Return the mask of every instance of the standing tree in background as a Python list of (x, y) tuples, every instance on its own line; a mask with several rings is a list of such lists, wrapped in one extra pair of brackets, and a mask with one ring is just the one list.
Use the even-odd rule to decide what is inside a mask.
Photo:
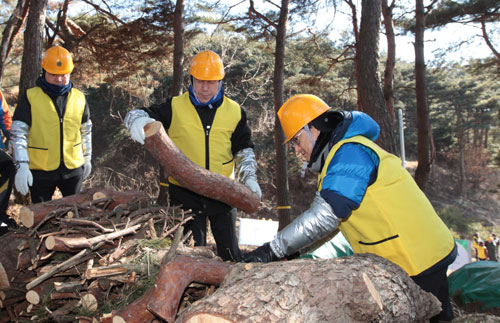
[[(278, 203), (279, 229), (282, 229), (292, 221), (290, 210), (290, 200), (288, 186), (288, 175), (286, 147), (283, 143), (285, 140), (284, 134), (278, 118), (275, 118), (275, 132), (274, 132), (276, 156), (276, 176), (278, 191), (277, 199)], [(282, 0), (281, 5), (276, 38), (275, 53), (274, 86), (274, 102), (276, 113), (284, 102), (283, 94), (285, 47), (286, 34), (289, 9), (289, 0)]]
[(427, 103), (426, 90), (426, 82), (425, 75), (426, 71), (424, 55), (424, 42), (425, 16), (423, 0), (416, 0), (416, 7), (415, 14), (416, 18), (415, 35), (415, 65), (416, 99), (417, 115), (418, 157), (418, 165), (415, 174), (415, 180), (421, 190), (425, 191), (429, 176), (431, 164), (430, 147), (430, 133), (429, 108)]
[[(177, 0), (174, 12), (174, 25), (173, 23), (174, 36), (173, 71), (173, 80), (171, 90), (171, 96), (177, 96), (182, 93), (183, 81), (184, 44), (184, 0)], [(168, 178), (169, 174), (160, 166), (160, 174), (159, 193), (156, 201), (158, 205), (166, 205), (168, 202)]]
[(395, 1), (393, 0), (389, 6), (388, 0), (382, 0), (382, 13), (384, 18), (383, 23), (385, 27), (385, 32), (387, 43), (387, 56), (384, 74), (384, 85), (383, 89), (384, 97), (388, 113), (394, 127), (396, 124), (396, 117), (394, 103), (394, 89), (393, 85), (394, 77), (394, 72), (396, 60), (396, 50), (395, 35), (393, 21), (393, 10), (395, 6)]
[(383, 93), (380, 86), (381, 82), (378, 71), (379, 59), (379, 49), (378, 45), (379, 41), (381, 12), (382, 5), (380, 0), (363, 0), (362, 4), (360, 28), (356, 48), (356, 72), (358, 99), (358, 106), (360, 110), (370, 115), (379, 125), (381, 129), (378, 142), (383, 148), (391, 153), (396, 153), (396, 144), (393, 125), (386, 107)]
[(2, 83), (4, 69), (4, 66), (8, 56), (16, 37), (21, 29), (23, 25), (28, 12), (29, 1), (23, 0), (18, 0), (17, 4), (6, 23), (2, 35), (2, 39), (0, 45), (0, 86)]
[(30, 5), (26, 28), (24, 34), (24, 47), (21, 70), (21, 75), (19, 85), (19, 95), (21, 95), (28, 89), (34, 86), (37, 78), (40, 75), (41, 69), (40, 63), (43, 50), (42, 46), (47, 6), (49, 0), (38, 0), (30, 3)]

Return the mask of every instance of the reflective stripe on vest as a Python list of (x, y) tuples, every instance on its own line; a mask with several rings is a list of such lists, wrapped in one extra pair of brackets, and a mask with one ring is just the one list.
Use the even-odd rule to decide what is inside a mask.
[(349, 139), (343, 140), (334, 145), (329, 153), (319, 178), (318, 190), (321, 190), (323, 179), (326, 174), (328, 166), (337, 150), (344, 144), (350, 142), (359, 143), (372, 149), (378, 156), (380, 160), (378, 171), (377, 180), (367, 188), (365, 195), (358, 209), (354, 210), (349, 218), (341, 223), (339, 228), (351, 245), (355, 253), (373, 253), (392, 261), (404, 269), (410, 276), (414, 276), (433, 266), (449, 254), (454, 249), (454, 239), (450, 231), (436, 213), (426, 196), (419, 188), (411, 176), (401, 165), (401, 160), (397, 157), (388, 153), (370, 140), (360, 135)]
[[(241, 110), (239, 105), (232, 100), (225, 97), (221, 106), (217, 108), (215, 116), (209, 130), (208, 143), (206, 140), (206, 133), (196, 109), (190, 101), (188, 91), (182, 95), (172, 98), (172, 118), (168, 134), (177, 147), (193, 162), (200, 167), (206, 168), (213, 172), (232, 178), (234, 169), (234, 162), (231, 147), (231, 137), (238, 123), (241, 119)], [(169, 177), (169, 182), (182, 186), (174, 179)], [(209, 159), (207, 168), (207, 156), (206, 150), (209, 146)]]
[(31, 106), (31, 114), (32, 120), (28, 138), (28, 150), (30, 162), (30, 169), (36, 170), (51, 171), (56, 169), (60, 166), (61, 158), (60, 154), (61, 150), (61, 127), (63, 132), (62, 139), (64, 164), (69, 169), (74, 169), (84, 164), (83, 148), (80, 129), (85, 106), (85, 98), (83, 93), (74, 88), (69, 92), (64, 116), (62, 122), (62, 126), (55, 106), (51, 98), (39, 87), (35, 87), (27, 90), (27, 96)]

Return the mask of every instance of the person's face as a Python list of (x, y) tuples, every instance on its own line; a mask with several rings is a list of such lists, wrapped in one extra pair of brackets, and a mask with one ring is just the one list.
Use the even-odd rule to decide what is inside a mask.
[(309, 161), (311, 156), (315, 141), (319, 135), (319, 131), (313, 127), (310, 127), (311, 138), (303, 127), (290, 142), (294, 145), (295, 151), (299, 156), (302, 160)]
[(219, 81), (217, 80), (199, 80), (195, 78), (193, 78), (193, 87), (198, 99), (201, 103), (207, 103), (212, 97), (216, 95), (219, 87)]
[(48, 72), (45, 72), (45, 78), (48, 83), (54, 85), (63, 86), (69, 84), (70, 78), (70, 74), (52, 74)]

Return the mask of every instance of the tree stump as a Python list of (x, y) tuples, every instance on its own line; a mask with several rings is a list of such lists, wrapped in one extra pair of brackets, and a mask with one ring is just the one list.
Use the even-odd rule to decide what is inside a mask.
[(216, 322), (367, 322), (371, 321), (390, 322), (424, 322), (440, 312), (440, 303), (433, 295), (422, 290), (413, 281), (400, 267), (376, 255), (362, 254), (342, 258), (318, 260), (302, 259), (264, 264), (237, 264), (233, 266), (220, 287), (212, 294), (202, 299), (180, 314), (175, 322)]
[(154, 122), (147, 125), (144, 130), (146, 135), (145, 146), (149, 153), (157, 160), (167, 173), (177, 180), (181, 185), (194, 192), (212, 199), (218, 200), (241, 210), (247, 213), (254, 213), (258, 209), (260, 202), (260, 198), (243, 184), (219, 174), (210, 171), (195, 164), (187, 158), (184, 154), (173, 142), (168, 136), (160, 122)]

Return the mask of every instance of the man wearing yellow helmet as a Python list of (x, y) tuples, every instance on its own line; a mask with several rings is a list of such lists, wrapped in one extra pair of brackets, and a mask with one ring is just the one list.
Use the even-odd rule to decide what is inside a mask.
[(91, 132), (92, 126), (88, 104), (83, 93), (75, 88), (69, 78), (74, 67), (71, 54), (64, 48), (59, 46), (54, 46), (44, 52), (41, 63), (42, 69), (42, 75), (36, 80), (36, 86), (27, 90), (21, 97), (14, 114), (11, 135), (14, 157), (17, 169), (15, 180), (15, 187), (21, 194), (26, 195), (30, 190), (32, 203), (36, 203), (51, 200), (57, 186), (64, 196), (73, 195), (81, 190), (82, 182), (91, 173)]
[[(187, 92), (179, 96), (171, 98), (164, 103), (147, 108), (132, 110), (128, 113), (124, 121), (126, 127), (130, 132), (132, 139), (144, 145), (145, 138), (144, 125), (157, 120), (161, 121), (171, 139), (189, 159), (199, 166), (228, 177), (233, 177), (234, 166), (237, 167), (239, 180), (260, 196), (261, 192), (256, 175), (256, 164), (251, 137), (251, 131), (247, 124), (246, 113), (237, 103), (225, 96), (222, 81), (225, 75), (222, 59), (214, 51), (206, 50), (197, 54), (193, 59), (190, 67), (191, 83)], [(195, 218), (185, 227), (192, 231), (196, 246), (206, 246), (207, 217), (209, 219), (212, 232), (216, 242), (218, 255), (224, 260), (241, 261), (241, 252), (238, 245), (235, 229), (236, 210), (224, 203), (197, 194), (183, 187), (174, 178), (169, 177), (169, 197), (173, 205), (181, 205), (185, 209), (191, 209)]]
[(373, 253), (390, 260), (404, 269), (422, 289), (432, 293), (442, 302), (443, 311), (430, 322), (449, 321), (453, 318), (449, 297), (446, 272), (449, 264), (453, 262), (457, 253), (454, 239), (450, 231), (436, 213), (425, 195), (418, 187), (411, 176), (401, 164), (400, 158), (388, 153), (374, 143), (380, 132), (378, 124), (367, 114), (357, 111), (334, 111), (321, 99), (313, 95), (301, 94), (288, 99), (279, 110), (278, 114), (287, 142), (293, 142), (296, 151), (308, 162), (309, 169), (319, 173), (318, 189), (310, 208), (277, 234), (272, 241), (243, 256), (245, 262), (270, 262), (292, 255), (329, 235), (338, 227), (356, 253)]

